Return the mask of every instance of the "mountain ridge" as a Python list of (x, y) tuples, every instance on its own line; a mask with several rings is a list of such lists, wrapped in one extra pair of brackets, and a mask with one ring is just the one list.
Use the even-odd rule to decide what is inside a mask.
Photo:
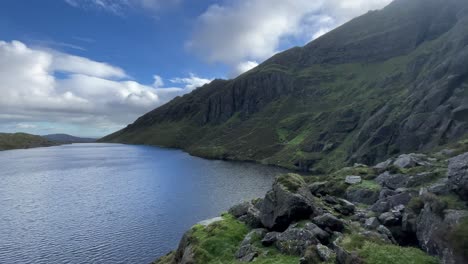
[(304, 171), (313, 170), (326, 171), (353, 162), (371, 164), (400, 153), (429, 150), (464, 136), (468, 130), (468, 68), (468, 25), (467, 4), (461, 0), (396, 0), (382, 10), (370, 12), (347, 23), (303, 47), (297, 47), (275, 55), (257, 67), (232, 80), (217, 80), (148, 113), (122, 130), (101, 139), (100, 141), (155, 145), (182, 148), (194, 155), (213, 158), (254, 161)]

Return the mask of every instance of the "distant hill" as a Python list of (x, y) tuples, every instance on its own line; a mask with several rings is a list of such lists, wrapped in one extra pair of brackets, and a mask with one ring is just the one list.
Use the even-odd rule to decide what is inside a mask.
[(12, 134), (6, 133), (0, 133), (0, 150), (23, 149), (33, 148), (40, 147), (45, 147), (59, 145), (58, 143), (49, 140), (45, 138), (40, 136), (23, 133), (16, 133)]
[(96, 142), (96, 139), (92, 138), (85, 138), (77, 137), (66, 134), (51, 134), (43, 136), (43, 137), (51, 141), (64, 144), (71, 143), (89, 143)]
[(453, 142), (468, 133), (468, 6), (466, 0), (396, 0), (384, 9), (370, 12), (347, 23), (303, 47), (296, 47), (276, 55), (250, 71), (232, 80), (216, 80), (168, 103), (146, 114), (124, 129), (100, 140), (106, 142), (155, 145), (182, 148), (195, 155), (212, 158), (253, 161), (306, 171), (313, 168), (326, 171), (356, 162), (371, 164), (401, 153), (430, 150), (437, 146)]

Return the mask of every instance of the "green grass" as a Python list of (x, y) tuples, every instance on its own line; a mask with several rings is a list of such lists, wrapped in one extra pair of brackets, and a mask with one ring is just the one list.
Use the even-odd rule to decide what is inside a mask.
[[(196, 263), (213, 264), (229, 264), (242, 263), (235, 259), (234, 255), (238, 249), (240, 244), (249, 230), (244, 224), (238, 221), (228, 214), (224, 214), (223, 221), (216, 222), (206, 227), (199, 225), (194, 226), (191, 231), (190, 239), (194, 254)], [(299, 257), (282, 255), (275, 247), (262, 247), (258, 239), (258, 243), (254, 243), (262, 253), (253, 263), (265, 264), (269, 263), (276, 264), (295, 264), (299, 262)], [(172, 256), (168, 256), (167, 259)]]
[(297, 192), (299, 188), (303, 187), (306, 183), (303, 178), (303, 177), (297, 174), (289, 173), (288, 174), (284, 174), (280, 176), (277, 178), (277, 182), (278, 182), (282, 185), (288, 190), (292, 192)]
[(381, 245), (373, 243), (366, 241), (363, 246), (359, 251), (359, 256), (363, 259), (366, 264), (433, 264), (437, 264), (439, 263), (437, 259), (428, 255), (419, 249), (415, 248), (407, 247), (403, 247), (392, 245)]
[(463, 256), (464, 260), (468, 260), (468, 218), (464, 218), (451, 232), (449, 235), (449, 242), (453, 245), (454, 249), (457, 254)]
[(419, 249), (411, 247), (403, 247), (391, 244), (388, 244), (376, 237), (367, 237), (354, 233), (345, 235), (340, 244), (348, 251), (353, 251), (357, 252), (359, 257), (367, 264), (436, 264), (438, 263), (437, 259), (428, 255)]
[(381, 186), (377, 183), (375, 181), (369, 180), (362, 180), (362, 182), (358, 184), (353, 185), (349, 188), (354, 189), (367, 189), (377, 191), (381, 189)]

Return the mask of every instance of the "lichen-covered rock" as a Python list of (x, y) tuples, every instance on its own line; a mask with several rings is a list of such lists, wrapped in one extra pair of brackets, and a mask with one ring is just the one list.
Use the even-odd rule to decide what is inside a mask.
[(325, 231), (314, 223), (307, 223), (303, 228), (311, 232), (320, 242), (324, 244), (328, 244), (331, 236), (330, 233), (329, 233)]
[(416, 224), (416, 233), (419, 244), (424, 250), (430, 254), (439, 256), (444, 264), (452, 264), (465, 263), (463, 257), (456, 254), (451, 243), (447, 238), (447, 236), (451, 231), (463, 218), (468, 217), (468, 211), (450, 210), (446, 210), (443, 216), (437, 213), (432, 211), (430, 204), (426, 204), (417, 219)]
[(399, 188), (406, 187), (408, 183), (409, 178), (407, 175), (401, 174), (391, 174), (388, 172), (386, 172), (381, 174), (374, 180), (382, 186), (390, 189), (395, 190)]
[(306, 219), (317, 210), (314, 204), (314, 199), (308, 188), (305, 186), (298, 186), (296, 192), (292, 191), (281, 182), (277, 180), (273, 185), (272, 190), (268, 192), (263, 200), (259, 202), (260, 219), (263, 226), (271, 230), (284, 231), (294, 220)]
[(427, 156), (423, 154), (416, 154), (413, 153), (409, 154), (403, 154), (398, 157), (393, 163), (394, 166), (401, 168), (409, 168), (417, 166), (428, 166), (431, 164), (428, 160)]
[(379, 220), (375, 217), (370, 217), (372, 218), (369, 218), (365, 221), (364, 226), (368, 229), (376, 229), (380, 224)]
[(278, 232), (270, 232), (266, 234), (261, 241), (262, 245), (266, 246), (270, 246), (274, 244), (277, 240), (278, 236), (280, 233)]
[(448, 169), (448, 174), (447, 172), (449, 182), (453, 191), (455, 191), (463, 200), (468, 201), (468, 153), (463, 154), (450, 159)]
[(349, 175), (351, 176), (346, 176), (345, 181), (348, 184), (352, 185), (357, 184), (362, 182), (362, 180), (361, 176), (357, 176)]
[(321, 244), (317, 244), (316, 248), (317, 250), (318, 255), (322, 261), (327, 262), (334, 258), (334, 254), (335, 255), (334, 251), (327, 247)]
[(313, 222), (319, 226), (320, 227), (326, 230), (337, 231), (341, 232), (344, 228), (345, 224), (342, 220), (329, 213), (327, 213), (313, 218)]
[(303, 256), (306, 250), (309, 246), (318, 244), (319, 242), (315, 237), (313, 233), (305, 229), (299, 228), (288, 228), (287, 230), (277, 236), (277, 240), (274, 244), (279, 251), (284, 254), (294, 255), (298, 255)]
[(235, 217), (240, 221), (243, 222), (252, 228), (258, 228), (263, 227), (260, 218), (260, 212), (259, 210), (253, 202), (245, 202), (234, 206), (229, 209), (229, 213)]
[(379, 198), (379, 190), (370, 189), (364, 188), (348, 188), (345, 195), (348, 200), (355, 203), (360, 203), (370, 205), (374, 204)]
[(386, 212), (399, 205), (404, 205), (406, 206), (409, 202), (411, 200), (412, 196), (409, 192), (404, 192), (391, 196), (387, 197), (383, 199), (379, 199), (375, 204), (370, 207), (370, 210), (378, 213), (382, 213)]
[(260, 251), (252, 244), (258, 239), (262, 239), (265, 235), (267, 233), (266, 229), (254, 229), (246, 235), (240, 246), (238, 250), (235, 254), (235, 256), (239, 261), (244, 262), (250, 262), (254, 260), (259, 254)]

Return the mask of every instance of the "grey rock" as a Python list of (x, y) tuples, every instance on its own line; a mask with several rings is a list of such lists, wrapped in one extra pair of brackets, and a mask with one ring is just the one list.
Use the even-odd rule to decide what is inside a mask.
[(391, 190), (387, 188), (382, 188), (382, 189), (379, 194), (379, 198), (377, 199), (384, 199), (391, 196), (395, 195), (398, 193), (394, 190)]
[(450, 184), (448, 178), (442, 178), (435, 183), (429, 186), (427, 189), (430, 192), (439, 195), (446, 195), (450, 193)]
[(398, 157), (394, 162), (393, 165), (400, 168), (409, 168), (417, 166), (428, 166), (432, 164), (427, 160), (427, 156), (423, 154), (417, 154), (411, 153), (413, 154), (403, 154)]
[(336, 262), (339, 264), (361, 264), (363, 263), (360, 258), (359, 258), (355, 252), (349, 252), (347, 251), (343, 248), (339, 246), (335, 246), (334, 249), (334, 250), (336, 254)]
[(379, 225), (381, 226), (377, 227), (377, 232), (378, 232), (387, 238), (389, 238), (387, 239), (393, 242), (391, 243), (396, 243), (395, 239), (394, 239), (392, 234), (390, 230), (384, 226), (383, 225)]
[(378, 170), (381, 171), (387, 170), (394, 161), (393, 159), (388, 159), (388, 160), (381, 162), (375, 165), (373, 168)]
[(391, 226), (399, 224), (400, 220), (398, 217), (396, 217), (394, 213), (390, 212), (385, 212), (379, 216), (379, 220), (383, 225), (387, 226)]
[(278, 235), (281, 233), (277, 232), (270, 232), (266, 234), (261, 241), (263, 246), (270, 246), (274, 244), (277, 241)]
[(358, 184), (362, 182), (362, 180), (361, 176), (354, 176), (350, 175), (352, 176), (346, 176), (345, 181), (348, 184), (352, 184), (350, 185), (357, 184)]
[(258, 228), (262, 227), (262, 224), (260, 218), (260, 212), (255, 205), (251, 202), (244, 202), (244, 203), (237, 205), (236, 205), (229, 209), (229, 213), (252, 228)]
[(395, 190), (402, 187), (406, 187), (408, 182), (409, 178), (407, 175), (401, 174), (391, 174), (388, 172), (386, 172), (381, 174), (374, 180), (382, 186), (390, 189)]
[(281, 184), (276, 181), (273, 186), (272, 190), (268, 192), (263, 200), (259, 203), (260, 219), (264, 227), (278, 231), (283, 231), (294, 221), (307, 218), (317, 210), (314, 204), (314, 199), (308, 188), (300, 188), (296, 194), (288, 190)]
[(382, 199), (380, 199), (373, 205), (370, 208), (371, 211), (379, 213), (383, 213), (386, 212), (399, 205), (404, 205), (406, 206), (409, 202), (413, 196), (409, 193), (401, 193)]
[(327, 262), (332, 259), (333, 255), (334, 255), (334, 251), (333, 251), (327, 247), (321, 244), (317, 244), (316, 249), (317, 247), (317, 252), (319, 256), (322, 261)]
[(345, 195), (348, 200), (355, 203), (360, 203), (370, 205), (374, 204), (379, 198), (379, 192), (378, 190), (374, 190), (363, 188), (348, 188)]
[(449, 163), (447, 176), (452, 190), (458, 194), (463, 200), (468, 201), (468, 153), (464, 154), (460, 155), (450, 159)]
[(426, 184), (430, 181), (431, 181), (434, 176), (434, 173), (430, 172), (423, 172), (425, 173), (420, 173), (413, 176), (411, 176), (408, 178), (407, 185), (409, 187), (415, 187), (420, 186)]
[(370, 217), (372, 218), (367, 219), (365, 222), (364, 226), (368, 229), (376, 229), (380, 224), (379, 220), (375, 217)]
[(343, 215), (348, 216), (354, 214), (356, 208), (354, 204), (344, 199), (338, 199), (338, 205), (337, 205), (334, 207), (336, 211), (337, 211)]
[(262, 239), (268, 231), (266, 229), (258, 228), (260, 229), (255, 229), (249, 232), (245, 237), (240, 246), (238, 250), (235, 254), (235, 256), (239, 261), (244, 262), (250, 262), (254, 260), (259, 254), (259, 250), (253, 245), (256, 239)]
[(322, 228), (327, 229), (334, 231), (338, 231), (341, 232), (344, 228), (344, 222), (333, 215), (329, 213), (327, 213), (320, 216), (313, 218), (313, 222)]
[(320, 228), (320, 227), (313, 223), (307, 223), (304, 228), (305, 229), (309, 231), (322, 243), (327, 244), (329, 243), (330, 235), (329, 233)]
[(296, 255), (302, 256), (306, 250), (309, 246), (318, 244), (319, 242), (315, 237), (313, 233), (305, 229), (295, 228), (288, 228), (287, 230), (279, 234), (275, 243), (276, 248), (283, 254)]
[(328, 182), (324, 181), (325, 182), (315, 182), (309, 185), (308, 187), (311, 193), (315, 195), (320, 194), (325, 194), (327, 192), (326, 187), (326, 186)]
[(454, 210), (446, 210), (442, 217), (438, 214), (431, 211), (431, 206), (427, 203), (419, 215), (416, 222), (416, 232), (417, 238), (422, 249), (429, 253), (429, 254), (438, 256), (442, 261), (442, 263), (452, 264), (465, 263), (463, 256), (457, 255), (451, 243), (446, 239), (446, 235), (450, 233), (454, 226), (458, 224), (463, 218), (468, 217), (468, 211)]

